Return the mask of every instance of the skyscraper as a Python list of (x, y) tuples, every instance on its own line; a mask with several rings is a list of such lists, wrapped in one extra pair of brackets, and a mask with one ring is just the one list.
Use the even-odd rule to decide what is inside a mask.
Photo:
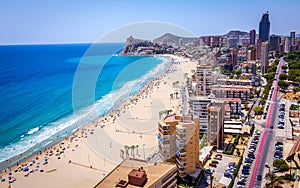
[(269, 40), (270, 28), (269, 14), (268, 10), (267, 12), (263, 14), (262, 18), (259, 24), (259, 40), (263, 41), (267, 41)]
[(276, 35), (272, 35), (270, 36), (269, 51), (275, 51), (279, 50), (280, 41), (280, 37)]
[(268, 66), (269, 64), (268, 59), (269, 61), (268, 56), (268, 42), (263, 42), (261, 45), (261, 73), (263, 74), (267, 73)]
[(290, 35), (291, 41), (290, 39), (291, 46), (295, 46), (295, 31), (291, 31), (290, 34)]
[(256, 33), (256, 31), (255, 30), (251, 30), (250, 33), (250, 45), (255, 45)]

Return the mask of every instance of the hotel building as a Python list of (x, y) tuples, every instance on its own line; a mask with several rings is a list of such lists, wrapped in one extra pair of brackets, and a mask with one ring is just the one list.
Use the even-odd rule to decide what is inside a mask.
[(212, 100), (210, 104), (209, 103), (207, 107), (208, 111), (208, 129), (207, 133), (208, 143), (209, 145), (214, 146), (218, 149), (223, 149), (224, 141), (224, 122), (225, 106), (225, 102), (222, 100)]
[[(199, 118), (194, 119), (190, 116), (181, 116), (172, 115), (165, 117), (163, 121), (159, 123), (159, 134), (158, 138), (159, 142), (159, 150), (160, 156), (162, 160), (170, 160), (175, 159), (178, 172), (179, 176), (184, 178), (187, 174), (191, 174), (196, 172), (196, 166), (199, 165)], [(175, 145), (175, 151), (173, 150)]]
[(196, 81), (197, 83), (196, 88), (196, 92), (198, 96), (207, 96), (211, 94), (212, 80), (212, 65), (208, 64), (200, 64), (197, 66), (196, 77)]

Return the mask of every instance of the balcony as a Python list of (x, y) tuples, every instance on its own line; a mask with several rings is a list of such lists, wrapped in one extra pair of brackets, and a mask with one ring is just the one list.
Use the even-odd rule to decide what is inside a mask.
[(170, 130), (170, 125), (164, 124), (163, 125), (159, 124), (159, 128), (163, 130)]
[(177, 167), (177, 168), (179, 172), (180, 173), (186, 173), (186, 167), (185, 166), (181, 166), (177, 164), (176, 163)]
[(180, 166), (186, 166), (186, 160), (185, 159), (177, 158), (176, 159), (176, 163)]

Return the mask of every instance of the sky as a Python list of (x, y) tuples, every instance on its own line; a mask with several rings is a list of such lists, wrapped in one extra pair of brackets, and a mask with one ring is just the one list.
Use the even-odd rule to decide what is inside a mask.
[[(42, 0), (9, 0), (11, 1), (0, 0), (0, 18), (1, 22), (0, 31), (0, 44), (6, 44), (61, 43), (87, 43), (97, 41), (111, 32), (128, 25), (136, 23), (151, 22), (162, 22), (177, 26), (198, 36), (209, 35), (217, 35), (226, 33), (231, 30), (239, 30), (248, 31), (252, 29), (258, 30), (258, 25), (263, 13), (269, 11), (270, 15), (271, 29), (271, 34), (289, 35), (290, 30), (295, 30), (300, 34), (299, 14), (300, 0), (215, 0), (211, 1), (207, 0), (192, 0), (186, 1), (180, 0), (153, 0), (149, 1), (137, 0), (91, 0), (87, 1), (81, 0)], [(154, 32), (143, 28), (144, 33), (152, 33)]]

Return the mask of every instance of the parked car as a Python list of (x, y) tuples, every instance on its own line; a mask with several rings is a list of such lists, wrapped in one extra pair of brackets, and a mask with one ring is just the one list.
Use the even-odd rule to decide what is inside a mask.
[(205, 169), (205, 173), (210, 174), (211, 174), (215, 171), (214, 170), (210, 168), (206, 168), (208, 169)]
[(242, 174), (249, 175), (250, 174), (249, 171), (242, 171)]
[(217, 164), (215, 163), (210, 163), (209, 166), (213, 167), (217, 167)]
[(251, 167), (247, 165), (244, 165), (242, 169), (250, 169)]
[(280, 169), (276, 168), (275, 167), (272, 171), (272, 173), (275, 173), (280, 172)]

